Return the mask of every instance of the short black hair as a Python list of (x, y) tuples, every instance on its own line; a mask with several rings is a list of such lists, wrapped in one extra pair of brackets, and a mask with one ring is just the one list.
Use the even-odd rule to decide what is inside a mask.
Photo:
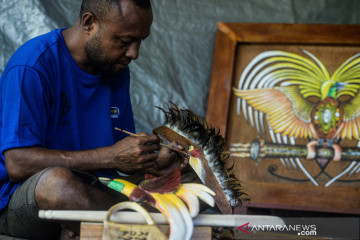
[[(81, 5), (80, 14), (79, 12), (80, 19), (80, 21), (84, 13), (89, 12), (95, 15), (100, 21), (104, 19), (105, 16), (109, 14), (113, 7), (119, 6), (122, 0), (83, 0)], [(151, 8), (151, 4), (150, 0), (131, 0), (135, 5), (143, 9), (149, 9)]]

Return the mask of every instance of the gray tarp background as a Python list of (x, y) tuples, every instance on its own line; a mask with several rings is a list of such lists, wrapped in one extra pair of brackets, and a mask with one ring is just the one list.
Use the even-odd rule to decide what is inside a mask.
[[(286, 23), (316, 23), (339, 24), (360, 24), (360, 1), (356, 0), (153, 0), (154, 21), (151, 35), (142, 45), (139, 59), (130, 64), (132, 78), (131, 89), (133, 107), (138, 131), (145, 131), (149, 132), (163, 122), (161, 113), (153, 106), (163, 106), (169, 99), (181, 107), (189, 108), (204, 118), (206, 109), (208, 91), (210, 79), (217, 22), (263, 22)], [(78, 16), (81, 0), (0, 0), (0, 73), (2, 73), (6, 63), (15, 50), (23, 43), (29, 39), (57, 28), (69, 27), (75, 22)]]

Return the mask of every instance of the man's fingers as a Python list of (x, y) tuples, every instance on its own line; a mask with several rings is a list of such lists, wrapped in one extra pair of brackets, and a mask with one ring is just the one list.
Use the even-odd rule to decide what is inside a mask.
[(168, 144), (167, 145), (167, 146), (183, 151), (184, 149), (184, 147), (175, 141), (173, 141)]
[(144, 163), (142, 166), (143, 171), (145, 169), (147, 169), (153, 167), (153, 166), (155, 163), (155, 161), (151, 161)]
[(142, 163), (152, 162), (156, 162), (154, 161), (158, 158), (158, 154), (156, 153), (149, 153), (147, 154), (146, 154), (141, 157), (142, 161)]
[(152, 153), (156, 151), (160, 150), (160, 145), (156, 144), (150, 144), (143, 146), (143, 153)]
[(184, 151), (185, 149), (183, 146), (174, 141), (175, 146), (176, 145), (179, 150)]
[(183, 164), (187, 165), (189, 162), (189, 158), (184, 158)]
[(186, 149), (181, 145), (176, 142), (177, 141), (172, 141), (172, 142), (166, 145), (166, 148), (167, 152), (172, 153), (178, 153), (182, 155), (184, 158), (186, 155), (186, 153), (184, 153), (184, 149)]
[(158, 144), (160, 143), (160, 139), (157, 135), (153, 134), (152, 135), (148, 135), (147, 138), (147, 143)]

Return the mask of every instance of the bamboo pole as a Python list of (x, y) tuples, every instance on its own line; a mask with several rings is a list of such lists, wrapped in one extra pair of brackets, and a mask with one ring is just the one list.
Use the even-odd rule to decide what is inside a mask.
[[(260, 215), (246, 215), (214, 214), (200, 214), (193, 219), (194, 226), (211, 226), (234, 227), (238, 227), (249, 222), (249, 227), (260, 225), (280, 225), (284, 226), (285, 222), (280, 217)], [(56, 220), (88, 222), (103, 222), (108, 211), (86, 211), (54, 210), (39, 210), (39, 217), (43, 219)], [(147, 224), (142, 215), (136, 212), (124, 211), (120, 211), (113, 214), (110, 220), (116, 222), (127, 224)], [(167, 225), (168, 223), (165, 217), (160, 213), (150, 213), (151, 216), (158, 225)]]

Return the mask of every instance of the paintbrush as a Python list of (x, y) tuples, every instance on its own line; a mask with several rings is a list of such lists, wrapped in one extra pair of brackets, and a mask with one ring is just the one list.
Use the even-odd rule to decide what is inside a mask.
[[(159, 144), (159, 145), (178, 152), (185, 155), (187, 157), (189, 157), (189, 155), (197, 157), (199, 157), (192, 154), (190, 153), (192, 152), (181, 151), (183, 150), (176, 149), (170, 146), (168, 146), (162, 143)], [(137, 137), (139, 136), (143, 136), (138, 134), (132, 133), (131, 132), (115, 127), (115, 130), (117, 130), (127, 134), (131, 136)]]

